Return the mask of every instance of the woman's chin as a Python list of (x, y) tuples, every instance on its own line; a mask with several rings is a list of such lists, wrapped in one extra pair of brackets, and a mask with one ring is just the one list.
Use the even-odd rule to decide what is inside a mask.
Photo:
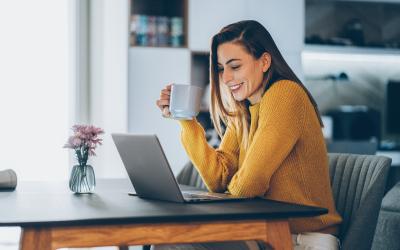
[(244, 100), (246, 100), (244, 99), (246, 98), (241, 95), (237, 95), (233, 94), (233, 97), (235, 101), (240, 102)]

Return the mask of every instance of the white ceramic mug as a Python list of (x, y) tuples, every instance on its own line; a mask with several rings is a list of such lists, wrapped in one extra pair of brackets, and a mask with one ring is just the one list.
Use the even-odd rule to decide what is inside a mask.
[(170, 104), (169, 109), (171, 114), (171, 118), (176, 119), (189, 120), (193, 119), (193, 117), (197, 116), (200, 110), (200, 106), (202, 97), (202, 88), (194, 85), (178, 84), (172, 84), (171, 89)]

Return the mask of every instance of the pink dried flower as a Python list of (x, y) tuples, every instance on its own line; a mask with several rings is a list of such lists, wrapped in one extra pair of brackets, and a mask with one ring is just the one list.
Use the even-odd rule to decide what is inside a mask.
[(98, 145), (102, 145), (102, 139), (97, 137), (101, 134), (104, 134), (104, 130), (96, 127), (92, 125), (73, 125), (72, 129), (74, 133), (73, 135), (69, 137), (67, 142), (64, 146), (64, 148), (69, 148), (74, 149), (78, 159), (80, 165), (85, 165), (87, 161), (89, 155), (95, 156), (95, 150)]

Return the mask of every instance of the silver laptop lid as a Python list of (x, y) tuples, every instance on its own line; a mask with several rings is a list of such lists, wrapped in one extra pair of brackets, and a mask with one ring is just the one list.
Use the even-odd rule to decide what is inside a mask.
[(184, 199), (158, 139), (156, 135), (146, 135), (114, 133), (113, 132), (112, 137), (125, 167), (136, 192), (139, 197), (161, 200), (180, 202), (184, 202)]

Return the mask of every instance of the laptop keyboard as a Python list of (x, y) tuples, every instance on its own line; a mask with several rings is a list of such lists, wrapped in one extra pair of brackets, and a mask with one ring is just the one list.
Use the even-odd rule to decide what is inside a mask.
[(204, 198), (208, 197), (207, 195), (197, 194), (188, 193), (184, 193), (184, 197), (187, 198)]
[(184, 198), (194, 200), (208, 200), (212, 199), (213, 196), (212, 196), (205, 194), (188, 193), (183, 193)]

